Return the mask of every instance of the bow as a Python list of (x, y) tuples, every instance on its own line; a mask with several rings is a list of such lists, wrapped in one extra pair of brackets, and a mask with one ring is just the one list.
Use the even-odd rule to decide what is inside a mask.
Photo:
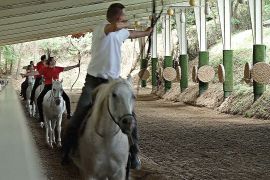
[[(161, 2), (162, 8), (157, 17), (156, 16), (156, 4), (155, 0), (152, 0), (152, 13), (151, 24), (151, 28), (154, 28), (157, 22), (161, 16), (161, 15), (163, 12), (163, 0), (161, 0)], [(141, 50), (140, 55), (141, 56), (143, 52), (143, 51), (145, 48), (146, 42), (148, 41), (149, 43), (146, 56), (147, 65), (150, 58), (150, 52), (151, 48), (152, 40), (153, 31), (152, 30), (148, 37), (144, 45)], [(137, 96), (139, 93), (140, 81), (139, 79), (137, 86)], [(131, 75), (131, 72), (135, 69), (137, 64), (139, 60), (139, 57), (133, 68), (131, 69), (130, 73)], [(147, 71), (143, 71), (141, 75), (141, 77), (143, 77), (145, 72)]]
[[(152, 0), (152, 13), (151, 24), (151, 28), (154, 28), (158, 20), (160, 19), (161, 15), (163, 12), (164, 7), (163, 6), (163, 0), (161, 0), (161, 4), (162, 8), (157, 17), (156, 14), (156, 4), (155, 0)], [(152, 38), (153, 30), (149, 35), (145, 43), (144, 42), (144, 46), (140, 49), (140, 53), (139, 57), (141, 56), (142, 58), (143, 51), (145, 48), (146, 43), (149, 42), (148, 50), (147, 51), (146, 60), (148, 61), (150, 58), (150, 53), (152, 41)], [(131, 69), (129, 73), (129, 75), (135, 70), (138, 62), (139, 62), (140, 58), (138, 58), (136, 62), (135, 62), (133, 67)]]
[[(163, 0), (161, 0), (161, 2), (162, 8), (157, 17), (156, 16), (156, 4), (155, 0), (152, 0), (152, 13), (151, 24), (151, 28), (154, 28), (157, 22), (160, 18), (162, 13), (163, 13)], [(152, 40), (153, 30), (148, 37), (149, 44), (146, 57), (147, 61), (150, 57), (151, 46), (152, 44)]]
[(70, 44), (78, 51), (77, 55), (78, 57), (79, 69), (76, 79), (72, 85), (70, 89), (71, 92), (73, 88), (73, 87), (77, 81), (80, 75), (80, 69), (81, 57), (81, 53), (79, 49), (72, 43), (71, 39), (68, 40), (70, 40)]
[(78, 79), (80, 75), (80, 66), (81, 58), (81, 54), (79, 50), (78, 51), (78, 55), (77, 53), (78, 57), (79, 69), (76, 80), (74, 82), (71, 87), (70, 91), (72, 91), (73, 86), (74, 86)]

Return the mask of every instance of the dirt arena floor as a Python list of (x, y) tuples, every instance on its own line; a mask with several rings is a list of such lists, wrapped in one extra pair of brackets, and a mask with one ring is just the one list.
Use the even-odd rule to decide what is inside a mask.
[[(251, 179), (270, 179), (270, 121), (266, 121), (254, 119), (247, 119), (236, 116), (221, 114), (216, 111), (205, 108), (201, 108), (190, 106), (180, 103), (172, 103), (159, 100), (153, 95), (142, 94), (138, 96), (136, 106), (140, 136), (140, 141), (141, 157), (143, 165), (142, 171), (132, 172), (133, 179), (144, 180), (163, 180), (170, 179), (174, 180), (189, 179), (231, 179), (240, 180)], [(79, 171), (74, 165), (64, 166), (60, 166), (60, 150), (55, 149), (51, 150), (45, 145), (45, 130), (41, 129), (35, 119), (29, 118), (28, 124), (30, 128), (40, 156), (44, 175), (51, 180), (72, 180), (80, 179)], [(79, 93), (71, 93), (72, 107), (73, 109), (76, 105)]]

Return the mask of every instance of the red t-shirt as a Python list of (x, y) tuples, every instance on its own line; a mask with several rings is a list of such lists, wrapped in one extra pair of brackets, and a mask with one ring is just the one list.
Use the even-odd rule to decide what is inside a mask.
[(56, 80), (59, 79), (59, 74), (64, 71), (64, 67), (60, 67), (56, 66), (54, 68), (48, 67), (43, 67), (41, 75), (42, 74), (44, 77), (45, 81), (45, 85), (49, 85), (52, 84), (52, 80)]
[(39, 73), (41, 75), (36, 75), (35, 78), (41, 78), (42, 76), (41, 77), (42, 69), (45, 67), (43, 62), (41, 61), (37, 63), (37, 67), (36, 65), (35, 68)]

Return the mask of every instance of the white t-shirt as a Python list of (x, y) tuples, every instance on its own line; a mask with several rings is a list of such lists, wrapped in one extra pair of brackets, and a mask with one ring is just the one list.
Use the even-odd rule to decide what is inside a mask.
[(92, 58), (89, 64), (87, 72), (90, 75), (101, 78), (108, 79), (109, 77), (114, 79), (119, 78), (120, 74), (121, 62), (121, 44), (122, 46), (124, 40), (128, 38), (130, 34), (128, 30), (126, 29), (122, 29), (115, 32), (111, 32), (106, 35), (104, 31), (105, 25), (110, 23), (108, 22), (104, 22), (98, 26), (93, 30), (92, 45), (91, 54)]

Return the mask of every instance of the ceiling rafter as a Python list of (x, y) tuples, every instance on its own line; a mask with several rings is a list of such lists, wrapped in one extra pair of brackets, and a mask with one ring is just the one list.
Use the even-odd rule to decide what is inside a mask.
[[(120, 2), (126, 6), (126, 10), (127, 18), (132, 21), (151, 15), (152, 1), (146, 0), (125, 0), (121, 1), (103, 0), (76, 0), (78, 1), (70, 0), (1, 0), (0, 9), (0, 45), (29, 41), (66, 35), (78, 32), (84, 32), (89, 31), (93, 27), (102, 21), (104, 21), (106, 12), (109, 5), (114, 2)], [(164, 6), (176, 3), (182, 2), (185, 0), (164, 0)], [(161, 9), (161, 1), (156, 1), (158, 9)]]

